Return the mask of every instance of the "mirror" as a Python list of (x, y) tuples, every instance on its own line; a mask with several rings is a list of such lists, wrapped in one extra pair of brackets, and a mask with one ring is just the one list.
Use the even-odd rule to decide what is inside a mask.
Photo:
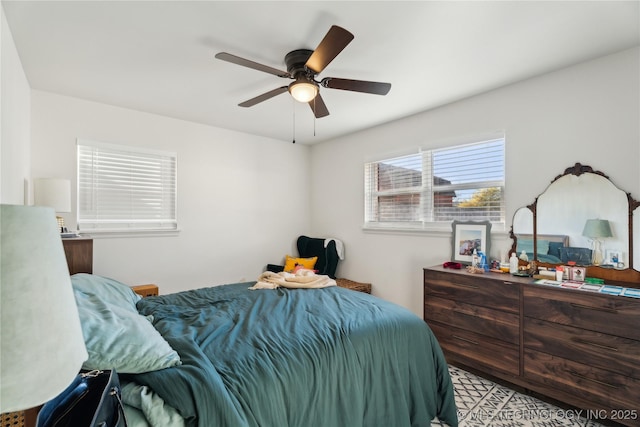
[(514, 231), (517, 230), (517, 234), (523, 236), (533, 235), (533, 213), (531, 209), (527, 207), (521, 207), (515, 212), (513, 220), (512, 228)]
[[(576, 248), (585, 248), (589, 250), (593, 248), (593, 239), (582, 234), (588, 219), (600, 219), (608, 221), (612, 237), (600, 237), (602, 254), (605, 258), (607, 251), (617, 250), (620, 254), (625, 265), (629, 266), (628, 259), (629, 237), (628, 233), (629, 227), (628, 202), (626, 194), (613, 185), (607, 178), (593, 173), (585, 173), (578, 176), (570, 174), (561, 177), (552, 183), (537, 200), (536, 218), (538, 235), (566, 235), (569, 239), (569, 247)], [(541, 246), (542, 239), (538, 237), (538, 245)]]
[[(578, 261), (578, 265), (589, 265), (592, 277), (602, 277), (602, 270), (633, 270), (640, 271), (640, 250), (635, 252), (633, 248), (640, 248), (640, 233), (632, 233), (632, 230), (640, 230), (640, 202), (633, 200), (631, 196), (614, 185), (604, 173), (594, 170), (590, 167), (577, 163), (555, 178), (543, 193), (538, 196), (532, 205), (520, 208), (514, 214), (512, 227), (513, 251), (525, 250), (531, 258), (540, 263), (554, 265), (563, 264), (570, 260)], [(611, 236), (598, 238), (602, 260), (599, 267), (594, 266), (591, 260), (594, 238), (582, 235), (586, 224), (589, 219), (607, 220), (611, 230)], [(621, 277), (626, 277), (617, 272), (616, 278)]]
[[(630, 198), (630, 206), (629, 208), (632, 213), (632, 229), (629, 231), (632, 236), (632, 244), (631, 248), (632, 260), (632, 265), (634, 269), (640, 271), (640, 201), (635, 201)], [(633, 248), (637, 248), (634, 251)]]

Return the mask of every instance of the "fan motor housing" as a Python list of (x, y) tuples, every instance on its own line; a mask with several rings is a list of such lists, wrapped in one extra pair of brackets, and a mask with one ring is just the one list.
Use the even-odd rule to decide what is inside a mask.
[(289, 52), (285, 57), (285, 63), (287, 67), (287, 71), (296, 79), (299, 75), (308, 75), (308, 71), (306, 70), (305, 65), (307, 61), (314, 51), (307, 49), (299, 49)]

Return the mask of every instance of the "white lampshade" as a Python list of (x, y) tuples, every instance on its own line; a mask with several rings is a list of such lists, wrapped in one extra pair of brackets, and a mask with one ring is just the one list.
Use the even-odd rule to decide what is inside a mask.
[(50, 178), (40, 178), (34, 180), (34, 204), (40, 206), (45, 206), (52, 207), (56, 213), (67, 213), (71, 212), (71, 191), (70, 180), (66, 179)]
[(37, 406), (55, 397), (68, 386), (79, 372), (88, 355), (85, 346), (65, 255), (52, 208), (14, 205), (0, 205), (0, 301), (1, 305), (0, 342), (0, 413), (19, 411)]
[(289, 85), (288, 89), (293, 98), (300, 102), (306, 103), (312, 100), (317, 96), (318, 92), (318, 88), (315, 84), (304, 79), (298, 79)]

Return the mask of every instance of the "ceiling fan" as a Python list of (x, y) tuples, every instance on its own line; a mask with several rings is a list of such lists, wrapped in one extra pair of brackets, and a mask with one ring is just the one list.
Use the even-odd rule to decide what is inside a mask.
[(343, 28), (333, 25), (314, 51), (307, 49), (298, 49), (290, 52), (285, 56), (286, 72), (246, 59), (225, 52), (221, 52), (215, 55), (216, 58), (239, 65), (275, 75), (282, 78), (294, 79), (292, 83), (272, 90), (238, 104), (243, 107), (250, 107), (287, 91), (298, 101), (308, 103), (316, 118), (328, 116), (329, 112), (319, 92), (319, 87), (382, 95), (386, 95), (392, 86), (388, 83), (327, 77), (319, 81), (315, 78), (354, 38), (353, 34)]

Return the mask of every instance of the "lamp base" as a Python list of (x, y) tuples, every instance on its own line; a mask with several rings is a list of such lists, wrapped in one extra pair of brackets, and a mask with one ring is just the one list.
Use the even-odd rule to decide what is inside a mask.
[(599, 240), (593, 240), (592, 261), (592, 265), (598, 266), (603, 263), (602, 262), (603, 260), (601, 248), (601, 244)]

